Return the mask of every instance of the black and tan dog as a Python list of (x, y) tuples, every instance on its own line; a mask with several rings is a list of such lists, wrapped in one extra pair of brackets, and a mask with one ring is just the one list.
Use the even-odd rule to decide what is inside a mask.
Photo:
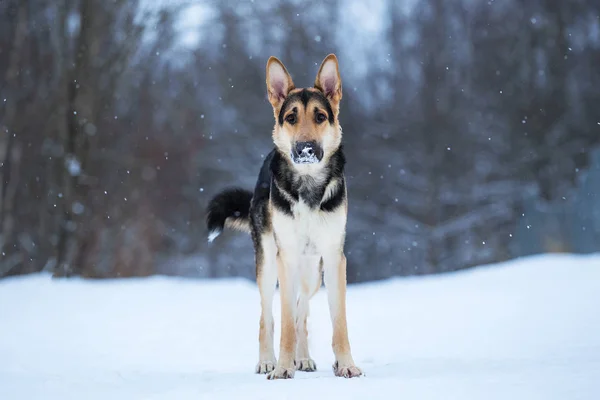
[[(338, 118), (342, 91), (342, 86), (337, 58), (332, 54), (325, 58), (318, 72), (313, 88), (295, 88), (292, 79), (283, 64), (273, 56), (267, 61), (266, 74), (268, 97), (274, 111), (275, 125), (272, 135), (275, 146), (262, 165), (254, 193), (237, 188), (227, 189), (213, 198), (208, 207), (207, 222), (210, 241), (214, 240), (225, 227), (251, 232), (254, 243), (257, 281), (260, 292), (262, 309), (259, 336), (259, 360), (255, 372), (267, 374), (268, 379), (292, 378), (296, 369), (304, 371), (313, 371), (317, 368), (309, 354), (307, 336), (307, 319), (309, 312), (309, 300), (320, 288), (322, 275), (328, 292), (329, 307), (333, 328), (334, 373), (338, 376), (355, 377), (363, 374), (353, 361), (348, 336), (346, 314), (346, 262), (344, 247), (347, 213), (347, 197), (344, 173), (345, 160), (341, 145), (342, 133)], [(279, 361), (275, 357), (273, 339), (274, 323), (271, 305), (279, 278), (282, 316)]]

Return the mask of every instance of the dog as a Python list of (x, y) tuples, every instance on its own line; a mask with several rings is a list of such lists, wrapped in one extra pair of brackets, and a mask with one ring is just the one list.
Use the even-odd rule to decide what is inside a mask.
[[(273, 109), (275, 124), (272, 133), (274, 148), (264, 160), (253, 192), (238, 188), (226, 189), (212, 198), (208, 205), (206, 219), (210, 243), (226, 228), (250, 232), (253, 240), (256, 269), (256, 277), (261, 299), (261, 310), (259, 334), (259, 361), (255, 369), (255, 373), (266, 374), (268, 379), (292, 379), (296, 371), (316, 371), (316, 364), (309, 354), (307, 323), (310, 299), (319, 290), (323, 278), (327, 291), (329, 308), (333, 329), (332, 347), (335, 357), (333, 369), (335, 375), (348, 378), (362, 376), (362, 371), (356, 365), (351, 354), (346, 318), (346, 260), (344, 249), (348, 203), (344, 168), (346, 162), (342, 146), (342, 131), (339, 121), (340, 102), (342, 98), (342, 85), (337, 57), (331, 53), (323, 61), (318, 71), (313, 87), (296, 88), (285, 66), (275, 57), (270, 57), (266, 66), (266, 82), (268, 99)], [(274, 328), (272, 304), (277, 282), (279, 281), (281, 305), (281, 335), (279, 359), (275, 357), (273, 340)]]

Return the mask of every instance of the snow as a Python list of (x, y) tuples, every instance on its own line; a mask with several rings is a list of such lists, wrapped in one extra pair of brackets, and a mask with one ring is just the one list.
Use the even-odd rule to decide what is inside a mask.
[(79, 176), (81, 172), (81, 165), (77, 159), (77, 158), (73, 157), (69, 157), (66, 161), (68, 171), (69, 171), (70, 175), (75, 176)]
[(303, 148), (301, 153), (297, 160), (298, 163), (315, 163), (319, 161), (316, 156), (311, 146), (307, 146)]
[[(378, 399), (600, 399), (600, 256), (545, 255), (438, 276), (401, 279), (351, 286), (348, 291), (349, 333), (355, 359), (367, 376), (349, 381), (332, 375), (331, 331), (324, 289), (313, 299), (309, 327), (310, 349), (319, 369), (316, 373), (297, 372), (294, 380), (272, 382), (253, 372), (257, 358), (259, 295), (253, 282), (235, 279), (206, 281), (161, 277), (105, 281), (53, 280), (46, 274), (0, 280), (0, 399), (303, 399), (307, 398)], [(275, 315), (279, 322), (279, 306), (276, 300)], [(276, 323), (276, 344), (280, 340)]]

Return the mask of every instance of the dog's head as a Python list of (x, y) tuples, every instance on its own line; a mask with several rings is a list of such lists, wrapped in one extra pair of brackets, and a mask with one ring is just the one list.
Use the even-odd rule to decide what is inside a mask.
[(273, 108), (275, 119), (275, 127), (273, 131), (273, 140), (275, 145), (283, 154), (287, 155), (294, 166), (300, 170), (308, 168), (312, 165), (321, 165), (339, 148), (341, 141), (341, 131), (338, 120), (339, 106), (342, 96), (342, 87), (337, 58), (334, 54), (330, 54), (323, 60), (312, 88), (295, 88), (292, 79), (282, 62), (272, 56), (268, 61), (266, 69), (266, 78), (268, 97)]

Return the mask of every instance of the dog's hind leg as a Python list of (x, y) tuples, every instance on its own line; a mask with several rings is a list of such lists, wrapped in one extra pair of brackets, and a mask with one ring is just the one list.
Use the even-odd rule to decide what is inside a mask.
[(332, 345), (336, 360), (333, 366), (333, 369), (336, 376), (342, 376), (348, 378), (362, 375), (361, 370), (355, 365), (351, 352), (348, 335), (346, 312), (346, 258), (342, 251), (337, 251), (323, 256), (324, 266), (324, 279), (327, 292), (331, 319), (333, 327), (333, 336)]
[(276, 364), (276, 360), (274, 350), (274, 321), (272, 309), (272, 305), (277, 281), (277, 266), (276, 261), (277, 249), (272, 232), (260, 235), (260, 239), (256, 241), (255, 246), (257, 246), (256, 257), (256, 264), (257, 282), (259, 289), (261, 300), (261, 311), (259, 337), (259, 361), (256, 367), (256, 373), (263, 374), (267, 374), (274, 370)]
[(309, 354), (307, 321), (309, 314), (309, 303), (311, 298), (318, 290), (321, 284), (321, 272), (320, 257), (307, 257), (302, 267), (302, 279), (299, 296), (297, 304), (296, 331), (297, 337), (296, 360), (296, 369), (301, 371), (310, 372), (317, 370), (316, 364)]

